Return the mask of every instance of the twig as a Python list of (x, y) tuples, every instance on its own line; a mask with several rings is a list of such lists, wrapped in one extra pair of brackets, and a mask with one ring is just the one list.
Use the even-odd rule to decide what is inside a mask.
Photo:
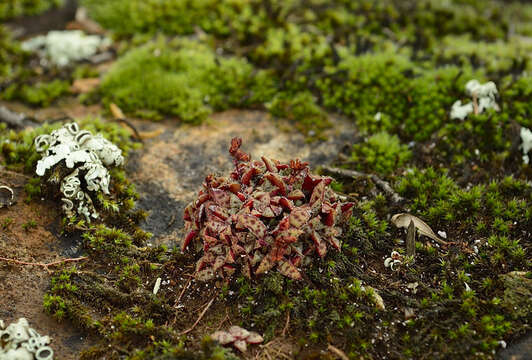
[(349, 360), (348, 356), (341, 350), (334, 346), (330, 344), (328, 346), (328, 350), (332, 352), (338, 356), (343, 360)]
[(11, 110), (4, 106), (0, 106), (0, 122), (6, 123), (9, 127), (21, 129), (27, 126), (38, 123), (38, 122), (22, 113), (18, 113)]
[(190, 285), (192, 278), (189, 278), (189, 279), (186, 285), (183, 289), (175, 302), (175, 305), (173, 306), (177, 305), (183, 296), (185, 292)]
[(216, 299), (217, 295), (217, 293), (209, 302), (205, 308), (203, 310), (194, 324), (188, 329), (180, 333), (179, 335), (184, 335), (192, 331), (197, 325), (201, 320), (214, 301)]
[(125, 118), (115, 118), (115, 121), (120, 122), (124, 124), (132, 130), (134, 134), (138, 141), (139, 141), (142, 143), (144, 142), (143, 139), (136, 128), (129, 120), (124, 117)]
[(282, 335), (283, 337), (285, 336), (287, 331), (289, 327), (290, 319), (290, 309), (289, 311), (288, 309), (287, 314), (285, 325), (282, 331)]
[(26, 262), (14, 259), (0, 257), (0, 261), (4, 261), (10, 263), (21, 265), (39, 266), (44, 268), (49, 272), (50, 272), (49, 267), (57, 266), (58, 265), (64, 263), (73, 262), (77, 262), (82, 261), (88, 259), (88, 257), (69, 258), (48, 263), (36, 263)]
[(365, 177), (370, 179), (387, 194), (389, 195), (394, 203), (401, 203), (404, 199), (393, 190), (389, 183), (381, 179), (375, 174), (368, 174), (353, 170), (329, 167), (322, 168), (327, 172), (337, 175), (346, 177), (359, 178)]

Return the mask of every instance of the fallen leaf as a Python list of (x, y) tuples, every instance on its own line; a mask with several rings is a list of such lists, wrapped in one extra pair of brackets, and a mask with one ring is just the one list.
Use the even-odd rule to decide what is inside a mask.
[(392, 216), (391, 220), (394, 225), (399, 228), (408, 228), (408, 227), (412, 221), (420, 234), (428, 237), (434, 240), (443, 245), (447, 245), (448, 243), (440, 239), (433, 231), (424, 221), (417, 217), (413, 215), (405, 213), (400, 213)]
[(117, 119), (124, 119), (126, 118), (123, 112), (122, 111), (116, 104), (112, 103), (109, 106), (111, 112), (113, 116)]

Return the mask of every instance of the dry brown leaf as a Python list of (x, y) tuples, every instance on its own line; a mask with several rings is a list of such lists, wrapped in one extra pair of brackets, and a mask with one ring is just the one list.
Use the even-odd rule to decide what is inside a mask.
[(394, 225), (399, 228), (408, 228), (411, 221), (412, 221), (420, 234), (428, 237), (443, 245), (447, 245), (448, 243), (439, 238), (433, 231), (424, 221), (417, 217), (413, 215), (405, 213), (400, 213), (392, 216), (391, 220)]
[(154, 138), (159, 136), (166, 131), (162, 127), (152, 131), (141, 131), (139, 132), (140, 138), (144, 140)]
[(349, 360), (349, 358), (345, 353), (345, 352), (340, 349), (336, 347), (331, 344), (328, 345), (328, 350), (330, 351), (339, 357), (340, 359), (345, 360)]
[(70, 90), (74, 93), (78, 94), (82, 94), (87, 93), (93, 90), (97, 87), (98, 87), (100, 83), (100, 79), (98, 78), (85, 78), (81, 79), (76, 79), (73, 83)]
[(112, 114), (116, 119), (124, 119), (126, 118), (123, 112), (122, 111), (116, 104), (112, 103), (111, 103), (109, 107)]

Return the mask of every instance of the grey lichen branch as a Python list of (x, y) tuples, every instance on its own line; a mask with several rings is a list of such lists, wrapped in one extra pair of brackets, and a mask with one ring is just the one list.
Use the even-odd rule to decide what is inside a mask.
[[(70, 218), (76, 213), (83, 216), (89, 223), (91, 218), (97, 218), (99, 215), (94, 206), (93, 201), (89, 194), (101, 191), (105, 194), (109, 194), (110, 175), (107, 166), (119, 166), (124, 163), (124, 159), (119, 148), (106, 139), (100, 134), (94, 135), (85, 130), (80, 130), (76, 123), (69, 123), (48, 135), (41, 135), (35, 138), (34, 142), (37, 152), (42, 155), (42, 159), (37, 162), (36, 175), (43, 176), (48, 172), (50, 175), (48, 181), (52, 183), (60, 183), (60, 190), (63, 195), (63, 209)], [(73, 170), (70, 174), (60, 179), (53, 175), (56, 166), (63, 166)]]
[(23, 360), (27, 359), (46, 360), (53, 360), (54, 354), (53, 350), (49, 345), (51, 341), (50, 336), (41, 336), (37, 331), (30, 327), (28, 322), (25, 318), (21, 318), (16, 322), (11, 324), (6, 327), (3, 321), (0, 319), (0, 359), (12, 360)]
[(404, 198), (403, 198), (395, 192), (389, 183), (381, 179), (375, 174), (368, 174), (361, 172), (353, 170), (337, 168), (333, 167), (323, 167), (323, 170), (331, 174), (339, 176), (355, 178), (369, 178), (382, 190), (389, 196), (394, 203), (400, 203), (404, 201)]

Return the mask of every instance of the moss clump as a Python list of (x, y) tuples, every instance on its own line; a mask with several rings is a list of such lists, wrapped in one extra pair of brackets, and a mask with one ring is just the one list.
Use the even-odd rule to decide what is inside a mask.
[(64, 0), (4, 0), (0, 5), (0, 20), (3, 21), (13, 18), (26, 15), (35, 15), (43, 12), (53, 7), (57, 7), (63, 4)]
[(252, 66), (242, 59), (220, 57), (206, 45), (184, 40), (173, 41), (168, 43), (160, 40), (130, 51), (115, 64), (104, 78), (100, 90), (105, 102), (114, 102), (124, 110), (130, 112), (143, 109), (154, 110), (162, 114), (178, 116), (185, 122), (197, 122), (203, 119), (214, 110), (221, 110), (236, 106), (241, 106), (251, 84)]
[(20, 70), (19, 68), (21, 61), (21, 57), (24, 58), (24, 53), (21, 49), (18, 43), (12, 40), (10, 34), (4, 26), (0, 25), (0, 90), (5, 86), (4, 83), (10, 78), (18, 71)]
[(281, 92), (273, 96), (272, 100), (265, 105), (272, 115), (293, 121), (298, 129), (303, 132), (311, 138), (316, 138), (320, 136), (322, 131), (331, 126), (323, 109), (317, 104), (314, 95), (307, 91), (297, 93), (285, 92)]
[(397, 136), (385, 132), (381, 132), (367, 138), (366, 142), (354, 145), (350, 160), (353, 162), (356, 169), (366, 171), (373, 171), (384, 175), (388, 175), (400, 168), (409, 160), (412, 154), (407, 145), (402, 145)]
[(2, 95), (2, 98), (6, 100), (19, 100), (34, 106), (48, 107), (53, 101), (70, 92), (70, 82), (61, 80), (53, 80), (49, 82), (40, 82), (30, 85), (25, 85), (27, 84), (9, 86)]

